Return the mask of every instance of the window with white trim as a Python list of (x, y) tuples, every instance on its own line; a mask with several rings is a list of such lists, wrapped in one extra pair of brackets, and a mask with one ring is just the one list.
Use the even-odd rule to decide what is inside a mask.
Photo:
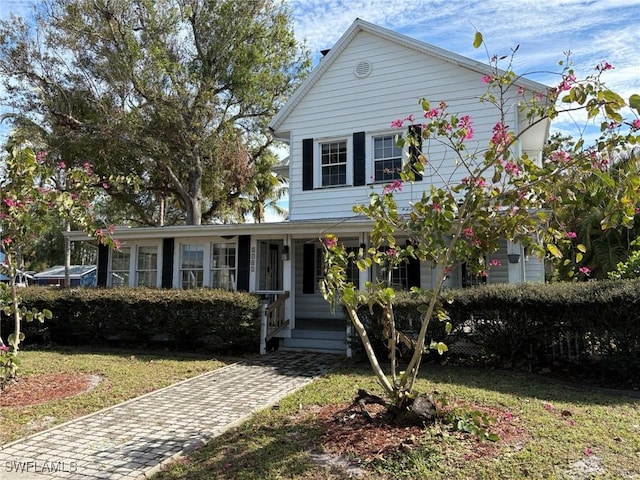
[(158, 246), (139, 246), (137, 250), (136, 286), (157, 287), (158, 269)]
[(111, 261), (110, 286), (128, 286), (129, 284), (130, 261), (131, 257), (131, 247), (122, 247), (118, 250), (112, 250), (111, 255)]
[(212, 243), (211, 268), (211, 287), (227, 290), (236, 290), (236, 243)]
[(204, 277), (204, 244), (182, 244), (180, 254), (180, 269), (181, 287), (185, 289), (203, 287)]
[(402, 149), (397, 146), (393, 135), (373, 137), (374, 180), (377, 182), (382, 182), (400, 179), (400, 173), (402, 169)]
[(326, 142), (320, 144), (321, 172), (321, 187), (347, 185), (347, 140), (339, 140), (337, 141)]

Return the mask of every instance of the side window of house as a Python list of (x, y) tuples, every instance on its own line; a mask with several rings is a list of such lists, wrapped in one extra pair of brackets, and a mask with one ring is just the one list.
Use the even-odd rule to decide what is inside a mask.
[(236, 286), (236, 247), (235, 243), (215, 243), (212, 245), (211, 276), (211, 287), (229, 290), (235, 290)]
[(137, 253), (136, 286), (157, 287), (158, 251), (158, 246), (139, 246)]
[(182, 244), (181, 249), (180, 269), (181, 281), (181, 285), (183, 289), (203, 287), (204, 267), (204, 246), (201, 244)]
[(110, 284), (113, 286), (129, 286), (129, 280), (130, 262), (131, 254), (131, 247), (121, 247), (119, 251), (113, 250), (111, 253), (111, 265)]
[(374, 178), (375, 182), (382, 182), (399, 179), (402, 168), (402, 150), (396, 146), (393, 134), (388, 136), (374, 137), (373, 141), (374, 173)]
[(321, 175), (322, 187), (345, 185), (347, 181), (347, 143), (345, 140), (321, 143)]

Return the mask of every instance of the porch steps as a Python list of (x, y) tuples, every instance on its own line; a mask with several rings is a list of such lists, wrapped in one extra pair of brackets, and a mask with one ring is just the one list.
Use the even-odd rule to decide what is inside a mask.
[(302, 329), (296, 328), (291, 331), (291, 338), (281, 338), (279, 349), (285, 351), (304, 351), (342, 355), (346, 355), (347, 349), (346, 330), (339, 331), (329, 330), (320, 330)]

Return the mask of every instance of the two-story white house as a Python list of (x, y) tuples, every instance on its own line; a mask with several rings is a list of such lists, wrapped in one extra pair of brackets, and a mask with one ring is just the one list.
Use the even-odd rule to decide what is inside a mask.
[[(353, 204), (367, 203), (372, 185), (380, 189), (393, 178), (389, 173), (401, 165), (407, 154), (395, 146), (392, 120), (410, 115), (421, 118), (420, 98), (447, 102), (450, 111), (474, 118), (474, 140), (481, 149), (488, 144), (498, 113), (494, 106), (479, 101), (487, 86), (481, 79), (491, 73), (489, 66), (357, 19), (323, 58), (269, 125), (274, 135), (289, 146), (289, 157), (280, 165), (280, 172), (289, 178), (289, 220), (277, 223), (154, 227), (116, 230), (115, 236), (123, 243), (120, 252), (99, 249), (98, 284), (182, 288), (205, 287), (244, 290), (264, 295), (269, 301), (269, 337), (277, 338), (281, 348), (322, 350), (346, 353), (346, 323), (339, 312), (333, 313), (322, 298), (318, 286), (324, 272), (320, 238), (326, 233), (333, 233), (354, 249), (369, 242), (370, 222), (353, 214)], [(535, 257), (527, 258), (521, 246), (504, 242), (502, 249), (490, 257), (501, 261), (501, 266), (490, 269), (487, 283), (544, 281), (544, 264)], [(408, 288), (417, 285), (428, 289), (432, 281), (432, 266), (413, 262), (396, 271), (394, 281)], [(515, 149), (539, 159), (548, 134), (548, 125), (542, 123), (527, 132)], [(399, 204), (417, 200), (439, 178), (427, 167), (422, 176), (395, 195)], [(457, 174), (444, 150), (430, 149), (431, 163), (438, 164), (442, 172), (454, 179)], [(527, 125), (526, 114), (515, 107), (516, 98), (506, 109), (512, 116), (511, 128), (517, 130)], [(462, 266), (448, 276), (450, 287), (463, 287), (473, 281)], [(546, 86), (523, 79), (518, 81), (529, 91), (546, 93)], [(353, 273), (361, 286), (370, 278), (371, 272)], [(81, 234), (71, 238), (81, 240)]]

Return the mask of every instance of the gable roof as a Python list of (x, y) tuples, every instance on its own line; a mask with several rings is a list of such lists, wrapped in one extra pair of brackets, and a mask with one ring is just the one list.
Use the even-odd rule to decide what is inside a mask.
[[(346, 48), (358, 33), (365, 32), (377, 37), (393, 42), (422, 54), (428, 55), (449, 63), (486, 75), (494, 73), (490, 66), (486, 64), (415, 39), (357, 18), (331, 49), (320, 61), (317, 66), (293, 94), (282, 108), (273, 118), (269, 124), (271, 131), (277, 133), (280, 127), (294, 108)], [(515, 83), (535, 91), (546, 91), (549, 87), (543, 84), (521, 77)]]

